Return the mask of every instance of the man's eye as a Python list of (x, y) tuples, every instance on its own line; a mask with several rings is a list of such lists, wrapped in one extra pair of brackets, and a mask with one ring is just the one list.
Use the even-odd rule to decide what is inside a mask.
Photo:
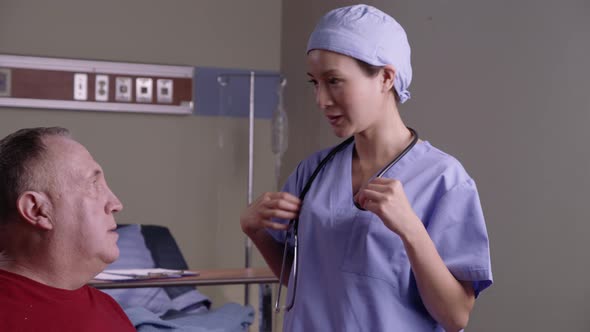
[(317, 86), (317, 84), (318, 84), (316, 80), (312, 79), (308, 80), (308, 82), (314, 84), (312, 85)]

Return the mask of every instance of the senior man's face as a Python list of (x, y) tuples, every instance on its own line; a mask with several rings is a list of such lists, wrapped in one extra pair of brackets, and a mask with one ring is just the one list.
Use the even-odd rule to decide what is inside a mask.
[(102, 169), (83, 146), (74, 140), (63, 137), (51, 137), (43, 139), (48, 149), (48, 161), (55, 180), (52, 197), (52, 216), (54, 220), (54, 230), (61, 241), (72, 250), (72, 260), (77, 260), (77, 264), (93, 267), (102, 264), (109, 264), (118, 258), (119, 254), (117, 243), (118, 236), (115, 231), (116, 225), (114, 214), (123, 208), (122, 204), (107, 185)]

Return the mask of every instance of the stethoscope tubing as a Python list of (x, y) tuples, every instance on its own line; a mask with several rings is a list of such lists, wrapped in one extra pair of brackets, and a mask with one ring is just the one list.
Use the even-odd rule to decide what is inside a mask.
[[(279, 311), (282, 283), (284, 279), (285, 267), (289, 238), (289, 230), (292, 230), (291, 235), (294, 240), (294, 246), (297, 248), (298, 244), (298, 231), (299, 217), (289, 221), (289, 229), (286, 234), (280, 275), (279, 277), (278, 292), (275, 304), (275, 312)], [(339, 152), (354, 141), (354, 136), (351, 136), (330, 151), (327, 156), (323, 158), (310, 177), (299, 196), (302, 208), (304, 199), (312, 184), (319, 173), (330, 160)], [(375, 177), (380, 178), (385, 174), (400, 160), (415, 146), (419, 138), (418, 134), (414, 129), (407, 127), (411, 133), (413, 138), (406, 148), (380, 171)], [(295, 272), (294, 273), (292, 301), (285, 306), (286, 311), (290, 311), (293, 307), (295, 298), (297, 285), (298, 261), (297, 255), (298, 249), (295, 250), (294, 265)], [(366, 209), (362, 208), (353, 199), (353, 203), (359, 210), (366, 211)]]

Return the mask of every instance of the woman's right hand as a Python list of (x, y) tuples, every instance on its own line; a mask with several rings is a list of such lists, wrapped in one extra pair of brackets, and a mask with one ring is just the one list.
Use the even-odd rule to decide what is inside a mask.
[(287, 192), (268, 192), (263, 194), (247, 208), (243, 211), (240, 217), (240, 222), (242, 230), (246, 235), (251, 236), (261, 229), (266, 228), (277, 230), (287, 230), (290, 225), (273, 222), (271, 218), (292, 219), (297, 218), (301, 203), (299, 198)]

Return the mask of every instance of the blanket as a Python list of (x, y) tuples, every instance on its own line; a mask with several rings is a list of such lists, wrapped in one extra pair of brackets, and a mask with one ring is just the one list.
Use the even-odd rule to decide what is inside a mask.
[(158, 332), (162, 331), (179, 332), (242, 332), (247, 330), (254, 320), (254, 309), (250, 306), (243, 306), (236, 303), (228, 303), (218, 308), (210, 310), (206, 312), (194, 313), (185, 313), (179, 312), (174, 315), (166, 314), (166, 319), (162, 319), (157, 315), (142, 307), (135, 307), (126, 309), (125, 312), (138, 332)]

